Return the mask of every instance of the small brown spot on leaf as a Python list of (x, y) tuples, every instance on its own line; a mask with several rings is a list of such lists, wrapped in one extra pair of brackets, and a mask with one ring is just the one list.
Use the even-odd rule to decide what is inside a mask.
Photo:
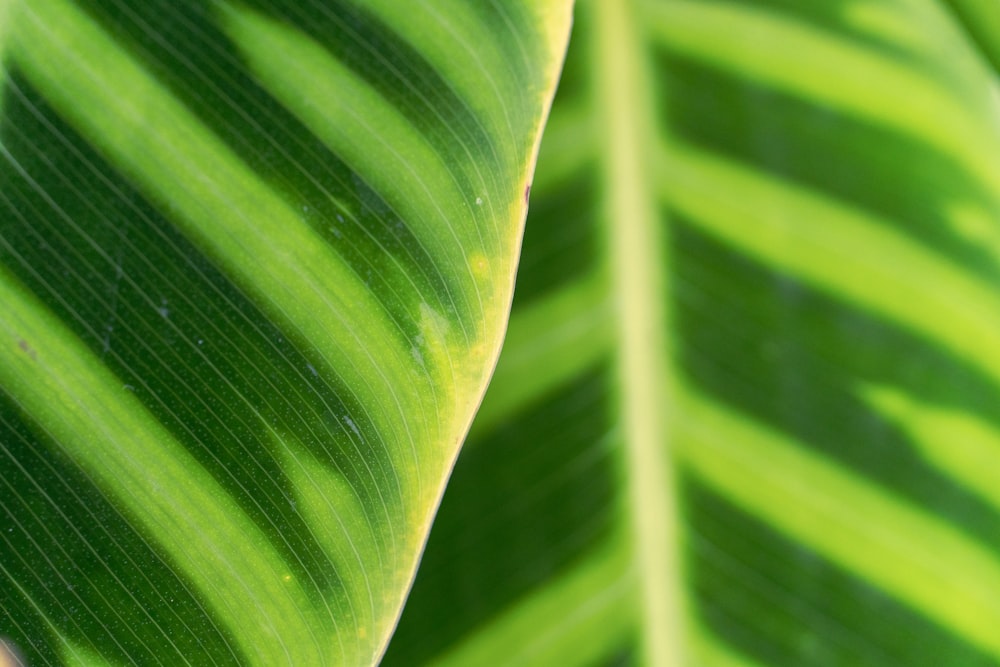
[(36, 360), (37, 358), (35, 350), (28, 344), (28, 342), (20, 338), (18, 342), (18, 347), (33, 360)]
[(524, 201), (526, 205), (529, 203), (529, 200), (531, 188), (531, 184), (529, 183), (526, 187), (524, 193)]

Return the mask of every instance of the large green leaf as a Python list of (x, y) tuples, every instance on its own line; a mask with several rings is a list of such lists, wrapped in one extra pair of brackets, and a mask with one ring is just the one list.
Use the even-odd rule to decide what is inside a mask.
[(569, 20), (568, 1), (354, 0), (0, 0), (0, 49), (3, 55), (0, 148), (0, 662), (7, 665), (10, 641), (34, 665), (164, 664), (359, 665), (377, 661), (396, 621), (446, 479), (496, 358), (506, 319), (535, 149), (563, 55)]
[(385, 664), (504, 665), (945, 665), (1000, 665), (1000, 108), (994, 63), (1000, 40), (995, 2), (936, 0), (582, 0), (562, 83), (540, 156), (507, 344), (484, 404), (454, 474)]

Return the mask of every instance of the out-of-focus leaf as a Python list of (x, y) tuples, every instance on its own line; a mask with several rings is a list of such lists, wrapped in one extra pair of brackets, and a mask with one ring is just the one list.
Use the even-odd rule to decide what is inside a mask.
[(526, 234), (507, 347), (442, 505), (412, 594), (387, 656), (386, 664), (486, 665), (913, 666), (1000, 665), (1000, 409), (1000, 120), (996, 74), (987, 61), (992, 3), (938, 2), (923, 0), (666, 0), (641, 2), (581, 1), (565, 75), (543, 146)]

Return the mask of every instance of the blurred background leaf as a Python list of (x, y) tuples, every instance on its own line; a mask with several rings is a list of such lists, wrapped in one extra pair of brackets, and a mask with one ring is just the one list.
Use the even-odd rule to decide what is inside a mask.
[(483, 665), (960, 666), (1000, 665), (1000, 192), (996, 3), (987, 1), (867, 0), (580, 0), (566, 66), (534, 182), (509, 334), (494, 380), (455, 470), (385, 665)]

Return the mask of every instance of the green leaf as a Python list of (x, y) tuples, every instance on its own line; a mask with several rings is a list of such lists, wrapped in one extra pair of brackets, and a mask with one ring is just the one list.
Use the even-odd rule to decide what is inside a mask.
[(204, 0), (0, 0), (0, 469), (0, 664), (18, 649), (30, 665), (180, 664), (357, 665), (377, 662), (395, 624), (446, 480), (495, 360), (507, 317), (531, 170), (568, 34), (569, 2), (432, 0), (403, 7), (389, 0), (300, 2)]
[(410, 598), (386, 657), (386, 665), (575, 665), (624, 664), (725, 666), (1000, 665), (1000, 409), (1000, 119), (994, 3), (912, 0), (586, 0), (579, 3), (567, 65), (541, 151), (507, 345), (446, 494)]

